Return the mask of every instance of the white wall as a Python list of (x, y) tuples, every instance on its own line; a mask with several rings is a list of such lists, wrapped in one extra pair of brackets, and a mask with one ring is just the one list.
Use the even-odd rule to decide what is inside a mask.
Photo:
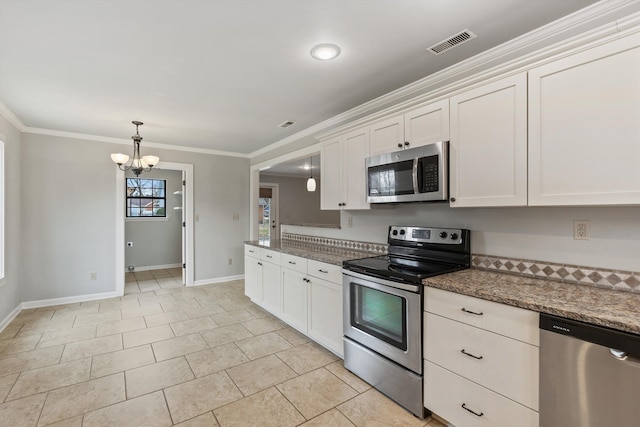
[[(640, 271), (640, 207), (548, 207), (498, 208), (449, 208), (448, 205), (419, 203), (415, 204), (382, 205), (369, 211), (343, 211), (341, 219), (344, 229), (338, 230), (283, 226), (283, 231), (362, 241), (385, 242), (388, 225), (417, 225), (441, 227), (458, 227), (472, 229), (472, 253), (478, 253), (632, 271)], [(590, 220), (590, 241), (573, 240), (573, 219)], [(353, 228), (346, 228), (348, 216), (353, 218)]]
[(261, 182), (271, 183), (275, 183), (279, 184), (279, 218), (280, 224), (321, 224), (340, 225), (340, 216), (339, 211), (320, 210), (321, 179), (316, 179), (317, 186), (316, 191), (310, 192), (306, 190), (307, 177), (290, 177), (271, 175), (261, 172), (260, 177)]
[(21, 135), (19, 131), (0, 114), (0, 137), (4, 142), (5, 175), (4, 179), (5, 191), (5, 198), (4, 202), (5, 210), (5, 277), (0, 280), (0, 331), (3, 327), (2, 322), (21, 302), (20, 272), (19, 267), (22, 237), (20, 232), (21, 226), (20, 196), (21, 192), (20, 183), (20, 175)]
[[(24, 133), (22, 156), (22, 239), (23, 243), (22, 270), (22, 301), (27, 301), (115, 291), (115, 192), (117, 168), (110, 160), (109, 153), (123, 151), (123, 146), (106, 143)], [(142, 145), (144, 154), (157, 154), (163, 161), (194, 164), (194, 183), (195, 213), (200, 218), (195, 223), (195, 280), (206, 280), (243, 274), (243, 240), (248, 239), (248, 159), (147, 148)], [(240, 213), (240, 221), (233, 221), (233, 213)], [(97, 280), (90, 280), (90, 272), (97, 272)], [(227, 266), (227, 257), (233, 257), (233, 265)]]
[[(140, 177), (142, 178), (166, 180), (166, 218), (125, 218), (125, 240), (133, 242), (133, 247), (125, 247), (125, 267), (132, 265), (137, 269), (163, 265), (182, 264), (182, 210), (175, 210), (174, 207), (182, 207), (182, 195), (173, 195), (174, 192), (182, 189), (182, 171), (154, 169), (148, 172), (144, 172)], [(126, 171), (126, 177), (135, 177), (132, 171)]]

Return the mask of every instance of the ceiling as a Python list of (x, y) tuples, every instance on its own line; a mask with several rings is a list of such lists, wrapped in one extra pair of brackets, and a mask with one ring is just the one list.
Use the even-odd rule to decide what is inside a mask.
[[(27, 127), (127, 139), (134, 131), (132, 119), (146, 122), (139, 132), (147, 142), (249, 154), (354, 107), (470, 57), (591, 4), (594, 0), (173, 0), (0, 0), (0, 101)], [(437, 56), (424, 50), (466, 28), (478, 37)], [(308, 52), (318, 43), (339, 44), (343, 53), (334, 61), (317, 61)], [(288, 119), (297, 123), (285, 129), (277, 126)]]
[(313, 178), (320, 178), (321, 170), (320, 166), (321, 164), (321, 159), (320, 154), (315, 154), (315, 155), (284, 162), (269, 168), (261, 171), (261, 175), (274, 175), (298, 177), (309, 177), (311, 169)]

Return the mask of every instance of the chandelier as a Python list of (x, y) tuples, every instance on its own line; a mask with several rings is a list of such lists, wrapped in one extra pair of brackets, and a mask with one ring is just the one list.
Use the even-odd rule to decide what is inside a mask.
[(159, 161), (159, 157), (151, 155), (140, 157), (140, 143), (143, 138), (139, 135), (138, 128), (139, 126), (143, 125), (143, 122), (137, 121), (131, 121), (136, 127), (136, 134), (130, 138), (133, 138), (134, 147), (133, 158), (130, 164), (123, 166), (129, 161), (129, 156), (121, 153), (115, 153), (111, 154), (111, 158), (118, 166), (120, 170), (125, 171), (131, 169), (136, 176), (138, 176), (144, 171), (149, 172), (153, 166), (157, 165)]

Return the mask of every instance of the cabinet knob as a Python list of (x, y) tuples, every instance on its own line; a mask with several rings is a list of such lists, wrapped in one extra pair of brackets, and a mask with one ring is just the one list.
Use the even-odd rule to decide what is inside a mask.
[(456, 198), (455, 197), (451, 197), (450, 200), (450, 202), (456, 202)]
[(408, 147), (410, 144), (408, 141), (405, 141), (404, 144), (404, 146)]
[(397, 146), (398, 144), (398, 148), (402, 148), (403, 144), (402, 146), (402, 143), (398, 143)]

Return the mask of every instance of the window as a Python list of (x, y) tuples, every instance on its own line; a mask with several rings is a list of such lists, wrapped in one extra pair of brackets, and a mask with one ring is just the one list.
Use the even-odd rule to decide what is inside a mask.
[(126, 216), (130, 218), (133, 217), (166, 217), (166, 180), (135, 178), (126, 178), (126, 192), (127, 196), (126, 205)]

